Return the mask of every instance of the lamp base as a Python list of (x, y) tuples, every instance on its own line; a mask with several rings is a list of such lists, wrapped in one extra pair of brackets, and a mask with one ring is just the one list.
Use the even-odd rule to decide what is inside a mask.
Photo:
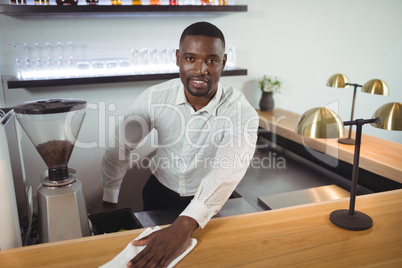
[(355, 145), (355, 139), (349, 138), (341, 138), (343, 139), (338, 139), (338, 143), (344, 144), (347, 145)]
[(333, 211), (330, 215), (330, 219), (332, 223), (341, 228), (354, 231), (365, 230), (371, 228), (373, 224), (373, 221), (370, 216), (361, 212), (357, 211), (354, 212), (354, 215), (349, 215), (349, 210), (345, 209), (341, 209), (339, 210)]

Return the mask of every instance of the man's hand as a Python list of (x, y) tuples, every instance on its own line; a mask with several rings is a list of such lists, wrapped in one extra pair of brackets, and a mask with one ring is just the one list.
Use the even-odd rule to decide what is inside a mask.
[(168, 227), (153, 233), (142, 239), (131, 242), (135, 246), (147, 246), (140, 253), (127, 264), (127, 267), (167, 267), (170, 263), (190, 246), (191, 242), (191, 236), (194, 230), (198, 229), (198, 224), (194, 219), (184, 216), (179, 216), (173, 224)]

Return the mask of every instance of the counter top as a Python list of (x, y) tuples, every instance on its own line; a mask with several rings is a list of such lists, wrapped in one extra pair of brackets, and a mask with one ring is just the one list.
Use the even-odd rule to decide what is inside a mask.
[[(348, 163), (353, 164), (354, 146), (350, 145), (339, 144), (336, 139), (318, 139), (304, 138), (295, 133), (295, 128), (300, 115), (283, 109), (276, 108), (272, 112), (258, 111), (260, 122), (260, 127), (290, 140), (307, 146), (320, 152), (323, 152)], [(402, 144), (389, 141), (368, 135), (362, 134), (362, 139), (361, 146), (359, 167), (366, 170), (402, 184)], [(346, 136), (349, 128), (345, 128)]]
[[(400, 251), (402, 244), (402, 189), (385, 192), (358, 196), (356, 202), (356, 209), (371, 216), (374, 223), (371, 229), (363, 231), (348, 231), (335, 226), (329, 221), (329, 215), (333, 210), (348, 208), (349, 198), (317, 204), (305, 205), (268, 211), (212, 219), (204, 230), (199, 229), (194, 232), (194, 237), (198, 240), (198, 244), (190, 254), (179, 263), (176, 267), (290, 267), (294, 266), (315, 267), (365, 267), (402, 267), (402, 257)], [(109, 261), (123, 249), (132, 239), (140, 234), (143, 229), (134, 230), (72, 240), (38, 245), (0, 251), (0, 267), (96, 267)]]

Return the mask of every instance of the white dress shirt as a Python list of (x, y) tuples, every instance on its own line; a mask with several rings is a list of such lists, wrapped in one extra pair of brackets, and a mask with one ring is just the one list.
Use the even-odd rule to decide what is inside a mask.
[(220, 84), (216, 93), (207, 106), (197, 111), (190, 104), (185, 97), (183, 85), (179, 79), (174, 79), (149, 88), (136, 98), (121, 124), (113, 146), (108, 147), (102, 162), (102, 177), (104, 188), (104, 201), (116, 203), (118, 198), (121, 183), (129, 165), (130, 153), (148, 134), (152, 129), (156, 129), (158, 134), (158, 142), (156, 154), (151, 160), (150, 167), (152, 172), (164, 186), (176, 192), (181, 196), (194, 196), (193, 200), (181, 214), (195, 219), (201, 228), (220, 210), (243, 177), (254, 154), (257, 136), (258, 116), (255, 110), (248, 102), (241, 92), (232, 87)]

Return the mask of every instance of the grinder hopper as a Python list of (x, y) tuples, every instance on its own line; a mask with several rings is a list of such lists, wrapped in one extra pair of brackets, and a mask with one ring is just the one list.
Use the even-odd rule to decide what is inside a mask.
[(86, 101), (75, 99), (47, 99), (28, 102), (13, 108), (19, 122), (36, 148), (38, 152), (48, 167), (47, 174), (41, 178), (42, 183), (38, 188), (38, 198), (40, 237), (41, 242), (51, 242), (81, 237), (89, 234), (89, 228), (84, 196), (83, 197), (82, 184), (76, 177), (76, 173), (68, 169), (68, 163), (72, 152), (86, 112)]

